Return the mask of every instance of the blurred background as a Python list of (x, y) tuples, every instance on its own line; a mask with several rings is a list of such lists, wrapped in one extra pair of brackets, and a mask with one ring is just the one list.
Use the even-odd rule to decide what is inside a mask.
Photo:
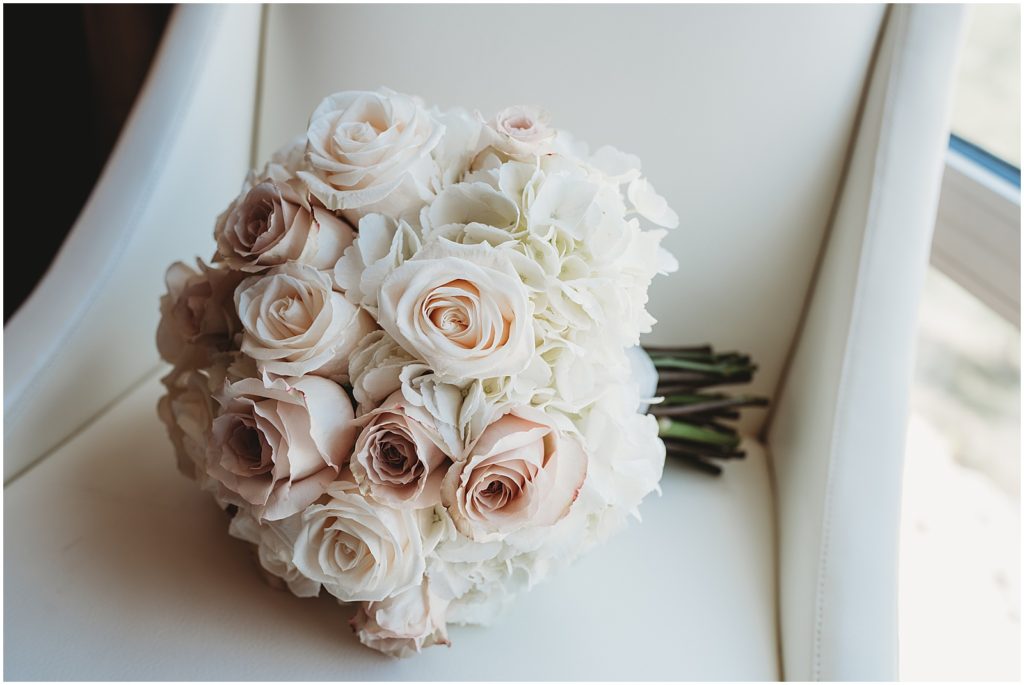
[[(5, 135), (6, 159), (18, 159), (18, 170), (8, 166), (7, 188), (23, 188), (29, 196), (39, 193), (28, 189), (39, 179), (52, 177), (54, 164), (59, 165), (61, 201), (47, 204), (45, 219), (31, 231), (5, 231), (3, 241), (8, 254), (19, 254), (18, 278), (11, 270), (5, 275), (3, 310), (5, 323), (28, 296), (47, 269), (99, 177), (141, 87), (171, 13), (172, 5), (12, 5), (5, 7), (5, 37), (16, 31), (23, 41), (9, 40), (8, 45), (31, 44), (45, 46), (49, 59), (34, 60), (31, 69), (18, 68), (18, 56), (6, 50), (5, 91), (18, 94), (19, 103), (51, 103), (43, 107), (9, 106), (4, 108), (4, 132), (43, 131), (40, 136)], [(24, 34), (36, 34), (24, 41)]]
[[(921, 307), (911, 416), (908, 428), (901, 547), (900, 628), (901, 678), (911, 680), (1018, 680), (1020, 668), (1020, 5), (973, 5), (968, 10), (967, 35), (959, 66), (952, 121), (951, 160), (943, 188), (932, 260)], [(16, 173), (9, 166), (8, 187), (51, 176), (54, 160), (59, 160), (64, 201), (47, 207), (47, 216), (31, 231), (5, 231), (5, 248), (24, 257), (24, 269), (34, 278), (5, 278), (4, 320), (12, 316), (47, 268), (99, 176), (146, 75), (171, 12), (170, 5), (10, 5), (5, 31), (34, 32), (53, 58), (35, 63), (32, 70), (6, 69), (7, 86), (23, 102), (48, 102), (54, 98), (52, 83), (62, 83), (60, 98), (76, 107), (5, 108), (6, 126), (10, 131), (41, 130), (48, 134), (34, 138), (6, 135), (8, 157), (22, 164)]]
[[(1012, 196), (1016, 185), (1016, 211), (1008, 231), (989, 226), (988, 198), (968, 209), (949, 195), (957, 189), (944, 184), (932, 260), (922, 301), (907, 442), (901, 541), (900, 634), (901, 678), (911, 680), (1019, 680), (1020, 674), (1020, 331), (1019, 327), (1020, 263), (1020, 5), (975, 5), (968, 8), (966, 39), (960, 57), (953, 102), (952, 134), (978, 149), (972, 160), (1007, 183), (999, 189)], [(950, 255), (936, 255), (959, 219), (979, 230), (978, 241), (992, 240), (991, 250), (1013, 255), (1015, 270), (1002, 284), (978, 283), (978, 271), (989, 268), (983, 257), (974, 264), (950, 264)]]

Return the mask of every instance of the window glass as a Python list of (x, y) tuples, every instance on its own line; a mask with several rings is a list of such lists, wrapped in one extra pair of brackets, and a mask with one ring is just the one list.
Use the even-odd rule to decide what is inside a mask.
[(967, 8), (967, 31), (957, 71), (952, 114), (952, 130), (957, 135), (1018, 167), (1020, 162), (1020, 5), (974, 5)]
[(1018, 680), (1020, 672), (1020, 331), (939, 271), (930, 268), (921, 305), (903, 487), (900, 562), (900, 680)]

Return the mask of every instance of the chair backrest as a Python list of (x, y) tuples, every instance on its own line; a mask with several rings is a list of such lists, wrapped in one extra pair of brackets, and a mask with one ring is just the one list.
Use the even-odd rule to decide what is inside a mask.
[[(444, 106), (462, 105), (490, 112), (508, 104), (537, 103), (549, 109), (555, 123), (594, 145), (611, 144), (642, 157), (647, 174), (680, 213), (683, 222), (666, 243), (681, 261), (680, 273), (654, 281), (651, 311), (661, 321), (650, 341), (706, 341), (751, 352), (762, 367), (754, 388), (769, 395), (776, 386), (796, 330), (840, 176), (883, 10), (877, 6), (796, 7), (660, 6), (345, 6), (198, 7), (178, 11), (137, 105), (99, 184), (46, 278), (5, 329), (5, 481), (67, 437), (157, 365), (153, 339), (164, 270), (170, 261), (211, 254), (213, 220), (236, 193), (248, 163), (261, 161), (303, 127), (321, 96), (336, 90), (387, 85)], [(764, 418), (752, 413), (744, 429), (756, 433)]]
[[(320, 97), (333, 91), (386, 85), (443, 106), (462, 105), (490, 113), (509, 104), (534, 103), (548, 108), (554, 123), (596, 146), (608, 143), (642, 158), (647, 175), (679, 213), (683, 223), (666, 241), (681, 263), (680, 273), (654, 282), (650, 310), (661, 321), (650, 341), (704, 343), (751, 352), (762, 367), (753, 389), (773, 397), (786, 383), (768, 434), (778, 491), (781, 642), (787, 678), (893, 677), (894, 580), (901, 414), (906, 386), (888, 381), (909, 367), (908, 333), (928, 239), (928, 205), (934, 200), (943, 104), (956, 25), (954, 13), (931, 8), (879, 6), (558, 6), (234, 5), (179, 8), (135, 111), (94, 194), (45, 280), (5, 328), (5, 482), (69, 436), (159, 366), (154, 341), (164, 269), (172, 260), (211, 255), (213, 221), (239, 189), (246, 168), (301, 131)], [(864, 314), (865, 303), (886, 302), (883, 280), (907, 267), (906, 295), (881, 318)], [(899, 397), (881, 425), (865, 425), (856, 412), (874, 403), (871, 383)], [(743, 426), (747, 433), (765, 432), (765, 415), (752, 415)], [(898, 354), (885, 355), (886, 330), (899, 339)], [(866, 89), (872, 92), (858, 134), (854, 135)], [(871, 71), (883, 25), (887, 42)]]
[(509, 104), (532, 103), (548, 107), (554, 122), (594, 145), (610, 144), (640, 156), (648, 176), (681, 215), (682, 224), (666, 242), (682, 264), (679, 274), (654, 281), (651, 311), (660, 321), (651, 341), (704, 342), (751, 352), (762, 368), (753, 388), (778, 400), (775, 414), (749, 416), (743, 429), (768, 437), (776, 489), (780, 641), (783, 672), (787, 679), (890, 679), (896, 677), (896, 572), (900, 469), (915, 315), (935, 208), (960, 10), (954, 7), (855, 5), (833, 6), (334, 6), (288, 6), (268, 9), (256, 155), (262, 159), (304, 125), (306, 115), (328, 91), (386, 85), (440, 105), (478, 107), (487, 114)]
[(215, 217), (238, 192), (251, 155), (260, 27), (260, 9), (241, 6), (200, 6), (176, 11), (141, 94), (94, 191), (46, 276), (4, 329), (4, 479), (6, 483), (101, 412), (158, 365), (154, 334), (165, 269), (174, 260), (208, 259), (213, 251), (212, 231)]
[[(549, 110), (553, 122), (596, 148), (607, 143), (640, 156), (647, 176), (680, 214), (681, 224), (666, 242), (682, 264), (678, 274), (654, 279), (651, 312), (660, 321), (649, 341), (704, 343), (751, 352), (760, 366), (754, 389), (770, 395), (777, 384), (797, 328), (836, 193), (885, 8), (878, 5), (812, 6), (613, 5), (605, 6), (343, 5), (276, 5), (268, 8), (257, 151), (261, 160), (303, 128), (309, 114), (325, 94), (343, 89), (372, 89), (382, 85), (424, 97), (431, 104), (477, 108), (487, 116), (510, 104), (538, 104)], [(756, 433), (764, 417), (752, 412), (744, 429)]]

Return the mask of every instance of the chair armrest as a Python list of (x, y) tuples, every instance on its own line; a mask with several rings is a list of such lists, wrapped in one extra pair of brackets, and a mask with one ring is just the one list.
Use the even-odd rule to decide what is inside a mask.
[(164, 270), (173, 259), (212, 254), (211, 221), (237, 191), (251, 155), (260, 30), (260, 8), (247, 6), (193, 6), (176, 10), (157, 57), (126, 126), (95, 190), (42, 282), (4, 328), (4, 482), (34, 462), (109, 405), (157, 364), (154, 337)]
[(897, 560), (904, 437), (918, 303), (926, 269), (948, 131), (947, 112), (963, 11), (957, 6), (892, 5), (875, 60), (849, 162), (806, 313), (767, 435), (774, 461), (779, 542), (779, 606), (784, 673), (786, 680), (888, 680), (897, 678)]

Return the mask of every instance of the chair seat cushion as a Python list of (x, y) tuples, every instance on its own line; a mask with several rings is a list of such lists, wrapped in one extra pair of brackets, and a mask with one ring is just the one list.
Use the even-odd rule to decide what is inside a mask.
[(4, 629), (5, 679), (232, 679), (347, 680), (686, 679), (775, 680), (778, 676), (772, 495), (765, 454), (760, 444), (748, 442), (748, 459), (730, 465), (718, 479), (671, 463), (666, 467), (661, 496), (653, 495), (642, 506), (643, 523), (634, 522), (606, 544), (523, 596), (490, 628), (453, 627), (451, 649), (433, 648), (412, 659), (394, 660), (360, 646), (346, 623), (352, 611), (327, 597), (300, 599), (265, 585), (245, 544), (228, 536), (225, 515), (176, 470), (170, 444), (154, 410), (162, 388), (154, 374), (26, 474), (9, 484), (5, 493)]

